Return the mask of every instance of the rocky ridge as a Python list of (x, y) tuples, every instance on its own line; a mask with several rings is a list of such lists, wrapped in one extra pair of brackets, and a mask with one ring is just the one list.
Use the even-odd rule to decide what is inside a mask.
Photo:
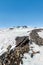
[[(32, 51), (31, 55), (31, 59), (34, 55), (35, 54), (40, 53), (40, 51), (37, 51), (37, 52), (32, 49), (33, 47), (30, 48), (30, 46), (33, 42), (38, 45), (40, 46), (43, 45), (43, 39), (40, 37), (39, 36), (37, 32), (41, 31), (43, 29), (35, 29), (31, 31), (29, 36), (24, 36), (18, 37), (20, 36), (16, 37), (15, 41), (16, 39), (16, 45), (14, 49), (10, 50), (11, 46), (12, 45), (8, 46), (7, 50), (8, 48), (8, 51), (1, 55), (0, 58), (0, 65), (20, 65), (20, 61), (22, 65), (23, 63), (22, 58), (23, 58), (25, 53), (29, 53), (30, 49)], [(30, 38), (29, 39), (29, 37), (30, 37)]]

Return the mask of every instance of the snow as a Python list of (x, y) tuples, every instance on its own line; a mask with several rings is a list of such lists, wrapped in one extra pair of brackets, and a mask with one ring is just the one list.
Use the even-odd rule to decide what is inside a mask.
[[(43, 46), (41, 46), (41, 47), (37, 45), (34, 43), (32, 43), (34, 44), (30, 46), (33, 46), (33, 49), (36, 53), (36, 51), (40, 51), (40, 53), (34, 54), (33, 58), (31, 58), (30, 53), (31, 55), (32, 51), (24, 54), (24, 58), (22, 59), (23, 61), (23, 65), (43, 65)], [(20, 65), (22, 65), (21, 62)]]
[[(7, 51), (7, 47), (10, 45), (12, 45), (11, 49), (15, 48), (16, 44), (15, 38), (18, 36), (21, 36), (19, 37), (24, 36), (29, 36), (29, 35), (32, 29), (33, 30), (35, 28), (24, 28), (20, 27), (22, 28), (15, 28), (12, 30), (8, 29), (10, 28), (6, 29), (1, 29), (0, 32), (0, 56), (5, 52)], [(24, 58), (21, 60), (23, 60), (23, 64), (20, 63), (20, 65), (43, 65), (43, 46), (39, 46), (37, 45), (33, 42), (30, 46), (30, 51), (29, 52), (24, 54)], [(33, 58), (30, 57), (32, 56), (30, 56), (32, 52), (33, 51), (32, 50), (36, 52), (39, 51), (40, 51), (40, 53), (34, 54)], [(39, 32), (38, 31), (39, 36), (43, 38), (43, 31)], [(33, 47), (33, 48), (31, 51), (31, 47)]]
[(30, 46), (30, 48), (33, 47), (33, 51), (38, 52), (36, 51), (40, 51), (40, 47), (33, 42)]
[(12, 46), (11, 49), (15, 48), (16, 44), (15, 38), (18, 36), (29, 36), (29, 33), (31, 33), (27, 31), (30, 31), (34, 28), (25, 28), (19, 27), (21, 28), (17, 28), (9, 29), (11, 28), (5, 29), (0, 29), (0, 55), (7, 51), (7, 48), (10, 44)]
[(41, 38), (43, 38), (43, 29), (40, 33), (39, 31), (38, 33)]

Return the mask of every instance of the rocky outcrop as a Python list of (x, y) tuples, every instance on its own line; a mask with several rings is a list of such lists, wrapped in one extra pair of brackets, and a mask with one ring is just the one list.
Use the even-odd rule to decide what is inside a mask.
[[(42, 41), (43, 43), (43, 39), (39, 37), (39, 36), (36, 31), (37, 30), (32, 30), (30, 34), (30, 38), (29, 40), (29, 36), (16, 37), (15, 41), (16, 39), (16, 45), (14, 49), (10, 50), (11, 46), (10, 44), (7, 49), (9, 50), (3, 54), (2, 55), (1, 57), (0, 55), (0, 65), (20, 65), (20, 63), (23, 64), (22, 57), (23, 59), (24, 55), (23, 57), (24, 53), (29, 53), (30, 49), (30, 46), (29, 45), (33, 43), (31, 42), (34, 42), (39, 45), (43, 45)], [(39, 51), (35, 51), (31, 48), (32, 53), (31, 54), (31, 59), (35, 54), (40, 53)]]
[(43, 45), (43, 39), (40, 37), (39, 36), (37, 32), (37, 30), (32, 30), (30, 34), (30, 38), (31, 42), (34, 42), (39, 45)]
[(16, 45), (15, 49), (13, 49), (10, 51), (11, 46), (8, 46), (7, 50), (8, 48), (8, 52), (4, 53), (1, 57), (0, 55), (0, 65), (20, 65), (20, 61), (23, 65), (22, 57), (23, 58), (24, 53), (28, 53), (29, 49), (29, 37), (28, 36), (25, 36), (21, 37), (17, 37), (16, 40)]
[(20, 37), (17, 37), (16, 40), (16, 47), (18, 46), (22, 46), (21, 47), (27, 44), (29, 44), (29, 36), (24, 36)]

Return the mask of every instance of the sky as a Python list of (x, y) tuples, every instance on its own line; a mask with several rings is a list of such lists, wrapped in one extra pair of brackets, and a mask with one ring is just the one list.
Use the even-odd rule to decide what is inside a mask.
[(43, 27), (43, 0), (0, 0), (0, 28), (5, 28), (3, 27), (7, 28), (6, 27), (21, 26), (26, 25), (26, 26), (37, 27)]

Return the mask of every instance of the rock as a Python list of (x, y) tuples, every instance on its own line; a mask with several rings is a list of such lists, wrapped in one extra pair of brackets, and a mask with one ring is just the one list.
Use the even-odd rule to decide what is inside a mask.
[(24, 36), (20, 37), (16, 37), (15, 41), (16, 39), (16, 46), (23, 46), (29, 43), (29, 37), (27, 36)]
[(30, 40), (31, 42), (30, 43), (34, 42), (39, 45), (43, 45), (43, 39), (40, 37), (39, 36), (37, 32), (35, 31), (37, 30), (32, 30), (30, 34)]
[(7, 49), (9, 51), (12, 46), (10, 44)]
[[(28, 53), (29, 49), (29, 37), (27, 36), (25, 36), (21, 37), (17, 37), (16, 40), (16, 46), (14, 50), (12, 50), (14, 49), (10, 50), (11, 46), (10, 44), (7, 49), (9, 50), (0, 57), (2, 61), (2, 64), (5, 65), (20, 65), (20, 61), (22, 65), (23, 64), (22, 57), (23, 59), (23, 54), (26, 53)], [(0, 63), (1, 63), (1, 62), (0, 61)]]
[(24, 28), (29, 28), (26, 26), (21, 26)]
[(33, 56), (33, 52), (31, 55), (31, 58), (33, 58), (34, 54)]
[(2, 60), (0, 58), (0, 65), (2, 65)]

